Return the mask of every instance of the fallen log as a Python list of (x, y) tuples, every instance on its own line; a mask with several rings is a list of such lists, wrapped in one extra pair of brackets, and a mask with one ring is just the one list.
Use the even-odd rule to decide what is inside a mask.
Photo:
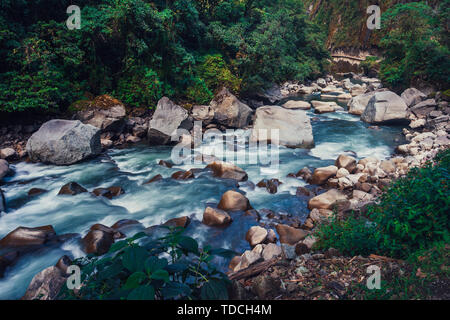
[(265, 261), (252, 265), (245, 269), (240, 270), (236, 272), (229, 274), (228, 276), (230, 280), (237, 280), (246, 279), (257, 275), (266, 270), (277, 263), (279, 259), (277, 258), (272, 258), (272, 259)]

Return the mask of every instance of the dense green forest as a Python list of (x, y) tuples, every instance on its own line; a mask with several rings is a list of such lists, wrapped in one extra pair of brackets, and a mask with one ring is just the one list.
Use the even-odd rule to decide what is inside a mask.
[(413, 2), (409, 1), (379, 1), (383, 14), (382, 30), (369, 31), (365, 28), (367, 0), (346, 1), (260, 0), (121, 0), (81, 0), (76, 3), (81, 9), (81, 30), (70, 30), (66, 27), (68, 0), (3, 0), (0, 7), (0, 112), (39, 110), (64, 110), (75, 102), (101, 94), (109, 93), (131, 107), (153, 108), (158, 100), (165, 95), (177, 100), (193, 103), (208, 103), (218, 89), (224, 85), (240, 96), (251, 94), (273, 84), (288, 80), (301, 81), (326, 73), (330, 55), (325, 46), (332, 48), (343, 46), (355, 48), (372, 47), (380, 48), (385, 59), (379, 67), (381, 79), (392, 88), (401, 90), (418, 81), (431, 82), (438, 90), (447, 90), (449, 86), (450, 53), (448, 36), (450, 0)]
[(207, 103), (219, 86), (225, 85), (237, 93), (257, 90), (269, 84), (292, 79), (300, 80), (320, 74), (324, 69), (328, 54), (324, 47), (324, 37), (317, 26), (308, 20), (301, 0), (282, 0), (278, 1), (260, 0), (237, 1), (233, 0), (178, 0), (174, 1), (122, 0), (81, 0), (76, 3), (81, 9), (81, 30), (68, 30), (65, 23), (68, 17), (66, 10), (72, 1), (60, 0), (7, 0), (0, 3), (0, 58), (3, 62), (0, 67), (0, 111), (19, 111), (35, 108), (49, 109), (67, 106), (86, 95), (110, 93), (130, 106), (152, 107), (163, 95), (198, 103)]

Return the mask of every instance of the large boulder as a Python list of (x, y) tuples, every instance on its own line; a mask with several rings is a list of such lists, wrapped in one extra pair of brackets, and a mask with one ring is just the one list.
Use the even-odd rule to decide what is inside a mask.
[(26, 149), (31, 160), (37, 162), (41, 162), (59, 165), (70, 165), (99, 154), (101, 151), (100, 134), (101, 130), (91, 125), (87, 125), (77, 120), (72, 121), (56, 119), (44, 123), (38, 131), (33, 134), (27, 142)]
[(178, 142), (178, 138), (181, 134), (176, 130), (181, 129), (191, 130), (193, 123), (189, 118), (187, 110), (176, 104), (166, 97), (162, 97), (158, 102), (156, 110), (149, 124), (148, 139), (150, 144), (159, 145), (169, 144), (172, 142)]
[(409, 107), (413, 106), (421, 102), (426, 99), (427, 96), (416, 88), (410, 88), (406, 90), (401, 94), (401, 98), (405, 101), (406, 105)]
[(2, 239), (0, 241), (0, 248), (14, 248), (30, 246), (37, 246), (42, 245), (56, 236), (56, 234), (52, 226), (48, 225), (47, 226), (37, 227), (35, 228), (19, 227), (14, 230), (8, 234)]
[(221, 161), (215, 161), (209, 164), (208, 164), (206, 168), (212, 170), (214, 176), (217, 177), (225, 179), (233, 179), (237, 181), (246, 181), (248, 180), (248, 176), (246, 172), (244, 170), (237, 166), (233, 164)]
[(369, 102), (366, 108), (361, 117), (362, 120), (368, 123), (375, 124), (380, 124), (394, 122), (403, 122), (407, 121), (408, 112), (408, 108), (406, 104), (403, 99), (393, 92), (389, 91), (385, 91), (381, 92), (376, 92)]
[(83, 249), (87, 254), (94, 254), (101, 255), (107, 253), (114, 241), (114, 233), (107, 230), (99, 230), (94, 228), (93, 230), (91, 229), (86, 236), (82, 239)]
[(120, 132), (124, 130), (126, 111), (125, 106), (118, 100), (108, 95), (103, 95), (95, 98), (87, 107), (82, 110), (77, 112), (76, 117), (85, 124), (89, 124), (98, 128), (105, 132), (107, 131)]
[(372, 92), (371, 92), (353, 97), (347, 104), (348, 108), (348, 113), (356, 115), (362, 115), (364, 112), (370, 100), (373, 96), (376, 93)]
[(245, 196), (238, 192), (232, 190), (228, 190), (230, 191), (225, 192), (222, 197), (218, 205), (218, 208), (227, 211), (245, 211), (252, 208), (251, 207), (249, 201)]
[(337, 102), (329, 102), (312, 100), (311, 103), (314, 109), (315, 113), (321, 114), (326, 113), (335, 112), (340, 107), (335, 103)]
[(9, 165), (7, 161), (2, 159), (0, 159), (0, 180), (8, 174), (9, 170)]
[(202, 223), (209, 226), (214, 226), (221, 227), (229, 225), (232, 221), (232, 220), (229, 214), (225, 211), (218, 209), (213, 208), (211, 207), (207, 207), (204, 212), (203, 217)]
[(349, 202), (345, 194), (335, 189), (332, 189), (328, 191), (313, 198), (309, 200), (308, 204), (308, 208), (311, 210), (315, 208), (320, 209), (334, 209), (336, 206), (340, 210), (344, 210), (348, 208)]
[(240, 101), (224, 87), (214, 98), (210, 103), (211, 108), (214, 110), (214, 119), (219, 123), (225, 126), (232, 128), (242, 128), (248, 125), (251, 119), (252, 113), (252, 109), (248, 106)]
[(301, 110), (293, 110), (287, 109), (277, 106), (265, 106), (257, 109), (255, 123), (251, 135), (251, 141), (268, 141), (272, 143), (277, 143), (277, 134), (271, 130), (278, 130), (278, 134), (279, 144), (289, 147), (300, 148), (310, 148), (314, 146), (314, 142), (310, 120), (305, 111)]

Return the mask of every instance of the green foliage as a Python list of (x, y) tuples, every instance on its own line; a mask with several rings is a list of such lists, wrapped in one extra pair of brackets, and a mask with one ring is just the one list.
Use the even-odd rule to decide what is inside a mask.
[(415, 2), (396, 5), (382, 14), (382, 28), (385, 32), (380, 44), (384, 51), (384, 59), (381, 64), (380, 77), (392, 87), (405, 90), (412, 82), (423, 81), (436, 85), (440, 89), (449, 87), (450, 77), (446, 70), (450, 69), (450, 50), (448, 46), (448, 18), (444, 13), (449, 11), (450, 1), (446, 0), (441, 2), (436, 12), (424, 2)]
[(379, 63), (380, 59), (378, 57), (372, 56), (367, 56), (364, 61), (363, 60), (360, 64), (361, 69), (362, 68), (365, 75), (369, 75), (373, 72), (378, 73), (379, 67)]
[(197, 242), (192, 238), (183, 235), (183, 228), (167, 228), (168, 232), (159, 239), (150, 238), (143, 233), (139, 233), (132, 238), (116, 242), (105, 256), (101, 257), (88, 256), (77, 260), (73, 262), (81, 267), (82, 283), (81, 289), (75, 293), (64, 286), (60, 294), (60, 299), (98, 299), (102, 300), (111, 299), (120, 300), (189, 299), (228, 299), (228, 287), (230, 283), (226, 275), (215, 268), (211, 262), (215, 256), (230, 258), (236, 254), (232, 251), (207, 247), (200, 249)]
[(0, 2), (0, 112), (63, 109), (82, 97), (87, 92), (94, 95), (109, 94), (114, 95), (131, 107), (152, 107), (163, 94), (173, 98), (199, 103), (208, 103), (214, 92), (224, 85), (237, 94), (243, 91), (258, 90), (271, 83), (312, 77), (322, 72), (328, 55), (324, 47), (324, 40), (315, 24), (308, 21), (301, 0), (281, 0), (276, 2), (264, 0), (248, 0), (244, 1), (226, 0), (207, 1), (199, 0), (123, 0), (81, 0), (76, 3), (81, 9), (81, 29), (69, 31), (66, 27), (66, 9), (72, 2), (67, 0), (8, 1)]
[(437, 243), (449, 243), (450, 218), (448, 214), (450, 210), (450, 192), (448, 183), (450, 174), (450, 149), (438, 154), (434, 163), (427, 163), (424, 167), (411, 169), (406, 177), (396, 180), (381, 196), (378, 203), (368, 207), (367, 219), (351, 217), (321, 226), (318, 234), (320, 239), (319, 247), (334, 247), (348, 254), (361, 254), (378, 253), (400, 258), (409, 257), (419, 250), (425, 250)]

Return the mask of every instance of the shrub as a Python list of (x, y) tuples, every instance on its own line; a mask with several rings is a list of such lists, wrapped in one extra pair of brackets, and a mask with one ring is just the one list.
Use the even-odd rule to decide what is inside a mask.
[(216, 54), (214, 55), (206, 55), (202, 60), (204, 61), (199, 65), (198, 70), (199, 76), (203, 79), (208, 88), (213, 92), (215, 92), (225, 86), (234, 93), (238, 93), (240, 90), (241, 80), (236, 77), (230, 70), (220, 54)]
[(75, 260), (74, 264), (81, 266), (82, 286), (76, 294), (65, 286), (60, 293), (60, 299), (117, 299), (138, 300), (169, 299), (228, 299), (228, 287), (230, 283), (226, 275), (217, 269), (211, 262), (215, 256), (220, 256), (230, 258), (236, 254), (232, 251), (223, 249), (199, 248), (197, 242), (192, 238), (182, 235), (184, 228), (177, 228), (161, 227), (161, 230), (169, 230), (161, 238), (149, 237), (144, 233), (140, 233), (131, 238), (116, 242), (105, 256), (101, 257), (89, 256)]

